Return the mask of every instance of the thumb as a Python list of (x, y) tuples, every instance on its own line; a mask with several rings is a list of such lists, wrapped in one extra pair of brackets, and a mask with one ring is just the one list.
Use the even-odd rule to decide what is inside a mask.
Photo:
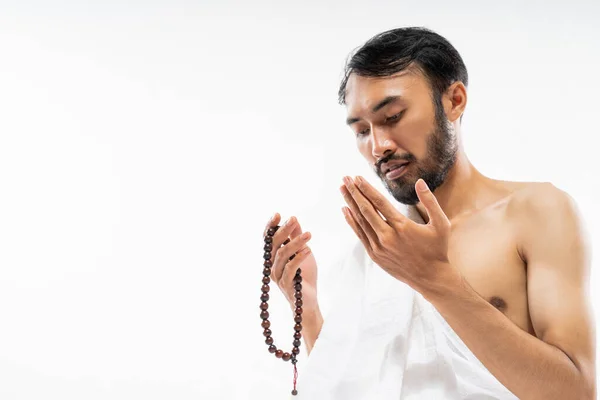
[(438, 202), (435, 196), (431, 191), (423, 179), (419, 179), (416, 183), (415, 187), (418, 198), (425, 208), (430, 220), (429, 222), (434, 226), (440, 228), (447, 226), (450, 222)]

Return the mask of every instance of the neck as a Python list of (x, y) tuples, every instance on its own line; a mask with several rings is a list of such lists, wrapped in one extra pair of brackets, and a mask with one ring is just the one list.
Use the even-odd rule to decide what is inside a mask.
[[(461, 146), (457, 154), (457, 158), (452, 168), (449, 172), (444, 183), (435, 190), (434, 194), (443, 211), (451, 221), (461, 215), (477, 209), (482, 206), (481, 195), (486, 186), (490, 184), (490, 179), (482, 175), (469, 161)], [(416, 207), (423, 219), (428, 222), (427, 212), (422, 204), (418, 203)]]

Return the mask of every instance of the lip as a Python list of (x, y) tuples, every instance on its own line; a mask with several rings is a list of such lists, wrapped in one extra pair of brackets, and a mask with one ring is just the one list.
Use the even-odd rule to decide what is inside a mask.
[(383, 174), (387, 174), (390, 170), (391, 169), (400, 165), (408, 164), (409, 160), (393, 160), (386, 163), (383, 163), (380, 168), (385, 173)]
[(409, 164), (410, 163), (405, 163), (400, 166), (401, 167), (392, 166), (393, 170), (389, 171), (385, 174), (386, 178), (389, 180), (397, 179), (398, 178), (404, 174)]

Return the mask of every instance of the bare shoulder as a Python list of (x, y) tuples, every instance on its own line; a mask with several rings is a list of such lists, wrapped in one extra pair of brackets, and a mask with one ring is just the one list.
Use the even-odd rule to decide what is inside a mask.
[(505, 213), (505, 217), (515, 229), (515, 236), (521, 256), (526, 260), (532, 248), (537, 247), (537, 244), (543, 244), (547, 252), (552, 246), (556, 246), (558, 242), (568, 242), (577, 247), (586, 247), (587, 237), (585, 232), (584, 222), (575, 200), (565, 191), (548, 182), (535, 182), (524, 184), (520, 183), (507, 199)]
[(506, 210), (508, 218), (516, 218), (525, 221), (543, 222), (543, 220), (550, 220), (560, 217), (577, 218), (577, 206), (574, 200), (568, 193), (549, 182), (506, 182), (513, 190), (507, 201), (507, 206)]

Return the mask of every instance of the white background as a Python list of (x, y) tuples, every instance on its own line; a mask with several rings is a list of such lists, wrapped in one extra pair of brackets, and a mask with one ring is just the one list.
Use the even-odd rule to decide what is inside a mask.
[[(155, 0), (150, 2), (1, 1), (0, 6), (0, 399), (282, 399), (291, 389), (291, 367), (266, 352), (259, 316), (263, 226), (274, 212), (297, 216), (306, 230), (313, 232), (312, 247), (323, 272), (353, 236), (339, 209), (344, 203), (338, 191), (342, 176), (360, 174), (379, 184), (355, 148), (353, 133), (344, 125), (345, 109), (337, 104), (337, 89), (346, 55), (374, 34), (398, 26), (428, 26), (449, 39), (462, 54), (470, 74), (469, 101), (464, 121), (465, 150), (482, 173), (501, 179), (550, 182), (572, 194), (586, 216), (594, 250), (600, 249), (598, 126), (600, 8), (595, 1), (465, 2), (340, 1), (334, 2), (204, 2)], [(280, 294), (270, 300), (274, 337), (281, 343), (292, 335), (291, 315)], [(598, 287), (598, 272), (594, 271), (592, 286)]]

